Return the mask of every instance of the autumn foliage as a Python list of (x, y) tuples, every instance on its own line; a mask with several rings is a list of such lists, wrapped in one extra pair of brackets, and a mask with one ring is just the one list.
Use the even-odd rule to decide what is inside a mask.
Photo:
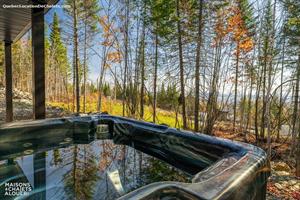
[(104, 39), (104, 40), (101, 44), (101, 45), (106, 47), (107, 50), (106, 51), (105, 58), (106, 62), (104, 67), (107, 68), (111, 67), (110, 66), (110, 64), (116, 63), (120, 63), (122, 59), (121, 51), (120, 50), (120, 46), (117, 42), (115, 36), (116, 38), (116, 34), (118, 31), (118, 29), (114, 27), (114, 25), (112, 21), (110, 20), (108, 16), (103, 16), (99, 18), (99, 23), (103, 31), (102, 36)]
[(247, 53), (251, 51), (253, 49), (254, 45), (253, 38), (251, 37), (243, 19), (243, 14), (240, 9), (238, 5), (233, 5), (224, 9), (223, 8), (218, 11), (217, 16), (217, 20), (215, 28), (216, 34), (215, 41), (216, 43), (223, 39), (225, 39), (233, 41), (236, 45), (236, 54), (237, 52), (240, 56), (240, 53)]
[(243, 20), (242, 13), (239, 7), (238, 6), (234, 6), (230, 8), (232, 14), (228, 19), (228, 33), (231, 33), (231, 38), (237, 45), (236, 50), (237, 48), (237, 52), (242, 52), (246, 53), (250, 52), (253, 48), (254, 44), (253, 43), (253, 39), (249, 36), (248, 31)]

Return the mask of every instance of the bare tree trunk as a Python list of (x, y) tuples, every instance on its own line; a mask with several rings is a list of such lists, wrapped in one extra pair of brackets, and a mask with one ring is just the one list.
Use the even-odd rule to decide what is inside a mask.
[(103, 88), (102, 85), (103, 85), (102, 83), (102, 79), (103, 75), (102, 77), (103, 72), (101, 70), (101, 74), (98, 80), (98, 103), (97, 107), (98, 113), (101, 113), (102, 111), (102, 88)]
[(237, 110), (236, 112), (237, 108), (237, 94), (238, 82), (238, 78), (239, 62), (239, 41), (237, 45), (236, 59), (235, 74), (235, 82), (234, 97), (234, 108), (233, 106), (234, 112), (233, 127), (235, 131), (236, 125), (236, 120)]
[(157, 98), (157, 78), (158, 62), (158, 35), (156, 32), (155, 39), (155, 56), (154, 73), (154, 79), (153, 96), (153, 123), (157, 122), (156, 121), (156, 114)]
[(103, 56), (102, 55), (103, 59), (100, 67), (100, 75), (98, 81), (98, 102), (97, 109), (100, 114), (102, 112), (101, 107), (102, 109), (102, 94), (103, 90), (102, 92), (103, 86), (103, 80), (105, 72), (105, 67), (107, 63), (107, 54), (106, 56), (107, 52), (106, 47), (105, 45), (102, 50)]
[(74, 49), (75, 69), (75, 76), (74, 74), (75, 80), (76, 102), (76, 112), (79, 113), (80, 111), (80, 101), (79, 84), (79, 64), (78, 47), (78, 38), (77, 21), (77, 8), (76, 1), (74, 0), (73, 3), (73, 21), (74, 41)]
[(72, 48), (74, 48), (73, 51), (73, 81), (72, 94), (72, 98), (73, 96), (72, 101), (72, 111), (74, 114), (75, 110), (75, 102), (76, 96), (75, 89), (76, 85), (75, 87), (76, 83), (76, 75), (75, 64), (76, 66), (75, 61), (76, 63), (75, 58), (76, 60), (75, 56), (76, 58), (75, 53), (75, 47)]
[[(250, 67), (250, 88), (248, 100), (248, 111), (247, 115), (246, 130), (247, 131), (249, 130), (249, 126), (250, 124), (250, 129), (252, 129), (252, 120), (251, 122), (252, 115), (251, 117), (252, 113), (252, 97), (254, 81), (254, 72), (253, 74), (254, 68), (254, 62), (256, 53), (254, 52), (256, 52), (256, 48), (255, 47), (252, 58), (252, 63)], [(247, 138), (245, 135), (245, 140), (246, 142)]]
[(253, 84), (253, 78), (251, 74), (250, 77), (251, 75), (250, 80), (250, 88), (248, 100), (248, 112), (247, 116), (246, 129), (247, 131), (249, 128), (249, 124), (251, 128), (251, 115), (252, 111), (251, 113), (252, 102), (252, 98)]
[[(245, 113), (246, 99), (247, 89), (247, 85), (246, 87), (244, 83), (243, 85), (243, 89), (242, 93), (243, 95), (241, 102), (242, 101), (240, 109), (240, 126), (239, 126), (243, 134), (244, 133), (245, 133), (245, 137), (246, 139), (246, 134), (244, 128), (245, 130)], [(243, 79), (243, 84), (244, 82), (244, 74), (242, 75)]]
[(296, 176), (300, 177), (300, 124), (299, 122), (298, 133), (298, 144), (297, 151), (295, 157), (296, 155)]
[[(296, 136), (297, 138), (297, 133), (292, 132), (294, 133), (292, 134), (295, 135), (295, 140), (293, 140), (297, 146), (296, 153), (295, 152), (296, 162), (296, 176), (300, 177), (300, 116), (300, 112), (298, 112), (298, 141), (298, 145), (297, 145)], [(297, 80), (296, 89), (295, 100), (295, 104), (298, 104), (297, 108), (298, 107), (300, 102), (299, 103), (299, 98), (300, 80), (300, 51), (298, 54), (297, 75)], [(294, 117), (295, 118), (297, 117), (297, 113)]]
[(200, 56), (202, 41), (202, 25), (203, 27), (202, 20), (202, 16), (203, 0), (200, 0), (199, 12), (198, 17), (198, 33), (197, 44), (196, 55), (195, 74), (195, 104), (194, 123), (194, 129), (197, 133), (199, 130), (199, 107), (200, 97), (199, 99), (200, 93)]
[(128, 72), (128, 35), (129, 17), (129, 2), (130, 1), (126, 0), (125, 10), (126, 14), (125, 12), (126, 17), (125, 22), (125, 67), (124, 72), (123, 89), (122, 107), (122, 113), (124, 117), (125, 115), (125, 102), (127, 99), (126, 89), (127, 89), (126, 85), (127, 81)]
[(280, 132), (282, 124), (282, 117), (281, 119), (283, 104), (283, 97), (282, 99), (283, 91), (283, 85), (282, 87), (283, 81), (284, 66), (285, 54), (285, 36), (283, 39), (283, 47), (282, 52), (283, 50), (282, 56), (281, 67), (280, 84), (280, 100), (279, 105), (278, 118), (278, 122), (277, 127), (278, 125), (277, 131), (277, 135), (276, 140), (279, 141), (280, 137)]
[(265, 135), (266, 119), (267, 100), (268, 100), (266, 95), (267, 77), (267, 70), (269, 51), (269, 38), (270, 40), (268, 33), (269, 35), (269, 33), (268, 29), (265, 37), (264, 46), (264, 53), (263, 74), (263, 95), (263, 103), (261, 123), (260, 139), (263, 140), (265, 139)]
[(178, 21), (177, 22), (177, 31), (179, 54), (179, 59), (180, 77), (181, 96), (182, 109), (183, 127), (185, 130), (187, 127), (186, 111), (185, 98), (185, 94), (184, 77), (184, 73), (183, 58), (182, 41), (182, 37), (180, 19), (180, 14), (179, 1), (181, 0), (177, 0), (176, 2), (177, 4), (176, 9)]
[[(259, 105), (260, 93), (262, 81), (262, 73), (263, 69), (260, 69), (258, 75), (259, 76), (256, 84), (255, 105), (255, 113), (254, 120), (255, 130), (255, 134), (256, 142), (258, 142), (259, 136), (259, 124), (258, 120), (259, 112)], [(261, 37), (259, 37), (258, 46), (258, 58), (259, 60), (261, 55)], [(259, 61), (259, 65), (260, 64), (260, 60)]]
[[(292, 139), (293, 143), (291, 152), (293, 153), (295, 150), (297, 143), (297, 139), (296, 141), (297, 136), (297, 128), (299, 127), (296, 127), (299, 119), (298, 113), (299, 107), (299, 99), (300, 81), (300, 54), (299, 52), (298, 58), (298, 62), (296, 72), (296, 83), (295, 92), (293, 113), (292, 124)], [(299, 133), (300, 131), (300, 130), (298, 130)]]
[[(86, 85), (87, 73), (86, 75), (87, 69), (87, 22), (86, 18), (88, 17), (86, 16), (85, 15), (86, 19), (85, 17), (84, 33), (84, 55), (83, 68), (84, 66), (83, 73), (83, 113), (87, 112), (86, 111)], [(86, 15), (86, 11), (85, 14)]]
[[(116, 76), (114, 76), (114, 101), (118, 100), (117, 99), (117, 88), (118, 86), (117, 85), (118, 81)], [(115, 65), (114, 74), (117, 74), (117, 68)]]
[(178, 106), (175, 106), (175, 128), (177, 128), (179, 123), (178, 120), (178, 110), (179, 110)]
[(68, 111), (69, 109), (69, 101), (68, 90), (68, 86), (67, 79), (68, 81), (67, 72), (66, 75), (63, 79), (64, 84), (65, 88), (65, 93), (68, 105)]
[[(140, 119), (143, 119), (144, 117), (144, 89), (145, 71), (145, 18), (144, 16), (143, 23), (142, 37), (141, 46), (141, 64), (140, 62), (141, 68), (141, 77), (140, 100)], [(144, 4), (144, 8), (145, 10), (145, 6)]]
[(53, 87), (54, 85), (53, 89), (54, 101), (57, 101), (57, 68), (58, 66), (56, 61), (55, 60), (54, 73), (54, 80)]

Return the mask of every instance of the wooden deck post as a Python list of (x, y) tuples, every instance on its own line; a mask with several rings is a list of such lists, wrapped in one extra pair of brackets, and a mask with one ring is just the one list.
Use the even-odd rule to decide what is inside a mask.
[(5, 42), (5, 75), (6, 99), (6, 122), (10, 122), (13, 121), (13, 100), (12, 82), (12, 51), (11, 47), (12, 43), (10, 42)]
[(31, 18), (32, 30), (32, 68), (33, 72), (32, 76), (33, 82), (33, 119), (44, 119), (46, 114), (45, 107), (45, 55), (44, 32), (44, 8), (32, 8)]

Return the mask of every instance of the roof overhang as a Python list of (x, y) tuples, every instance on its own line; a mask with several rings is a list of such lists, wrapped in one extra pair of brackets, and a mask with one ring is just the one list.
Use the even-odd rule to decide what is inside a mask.
[[(13, 42), (17, 41), (20, 38), (31, 28), (31, 8), (29, 7), (24, 7), (20, 8), (14, 7), (12, 9), (11, 5), (20, 5), (24, 6), (35, 5), (39, 4), (36, 2), (45, 2), (42, 4), (55, 5), (59, 0), (23, 0), (1, 0), (0, 3), (0, 41)], [(49, 9), (46, 8), (44, 12), (46, 13)]]

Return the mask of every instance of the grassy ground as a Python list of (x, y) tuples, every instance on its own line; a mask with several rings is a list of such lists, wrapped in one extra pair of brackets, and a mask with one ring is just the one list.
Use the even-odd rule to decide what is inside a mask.
[[(163, 109), (157, 109), (157, 113), (156, 122), (158, 124), (165, 124), (171, 127), (175, 127), (177, 128), (182, 127), (182, 120), (180, 114), (178, 117), (178, 121), (179, 125), (177, 124), (176, 126), (176, 116), (175, 112), (162, 110)], [(123, 107), (121, 101), (117, 100), (116, 101), (103, 98), (102, 102), (101, 111), (103, 112), (107, 112), (112, 115), (122, 116)], [(149, 122), (153, 122), (153, 111), (152, 107), (148, 106), (145, 106), (144, 115), (144, 120)], [(62, 108), (65, 110), (71, 111), (72, 109), (72, 105), (70, 104), (65, 103), (61, 102), (49, 102), (48, 104), (54, 107), (57, 107)], [(86, 104), (86, 113), (93, 113), (97, 112), (97, 105), (96, 101), (92, 102), (93, 101), (88, 101)], [(81, 108), (81, 112), (83, 112), (82, 107)]]

